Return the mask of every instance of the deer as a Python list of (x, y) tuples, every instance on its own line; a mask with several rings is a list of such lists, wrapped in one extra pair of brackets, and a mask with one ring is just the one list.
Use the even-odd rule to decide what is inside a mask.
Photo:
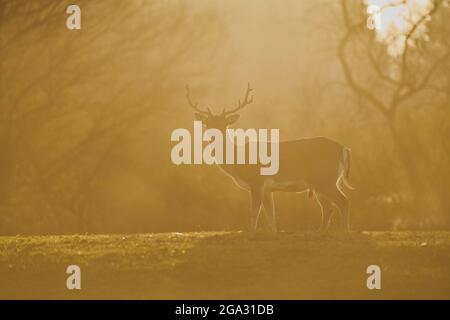
[[(279, 171), (273, 175), (261, 175), (259, 170), (260, 164), (218, 164), (219, 168), (234, 180), (237, 186), (248, 191), (251, 199), (247, 229), (252, 233), (256, 233), (260, 214), (263, 208), (267, 224), (273, 233), (277, 233), (276, 213), (274, 202), (274, 192), (292, 192), (299, 193), (308, 192), (309, 197), (315, 199), (321, 208), (322, 218), (318, 231), (323, 231), (329, 229), (332, 215), (336, 210), (340, 215), (340, 228), (345, 231), (350, 231), (349, 201), (342, 186), (354, 191), (349, 181), (351, 158), (351, 150), (337, 142), (328, 138), (319, 136), (279, 142)], [(219, 129), (225, 137), (228, 127), (236, 122), (241, 116), (237, 113), (253, 102), (252, 89), (249, 82), (243, 100), (238, 100), (236, 107), (229, 110), (225, 107), (220, 114), (213, 114), (209, 108), (201, 108), (191, 100), (189, 85), (186, 85), (186, 96), (189, 106), (195, 111), (194, 116), (196, 120), (201, 122), (208, 129)]]

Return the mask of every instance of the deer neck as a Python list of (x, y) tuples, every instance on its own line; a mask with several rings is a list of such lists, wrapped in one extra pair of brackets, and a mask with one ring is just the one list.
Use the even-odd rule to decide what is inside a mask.
[(236, 175), (236, 165), (233, 160), (233, 163), (227, 163), (227, 146), (228, 144), (234, 147), (235, 147), (233, 141), (233, 140), (227, 129), (229, 128), (225, 128), (220, 130), (222, 134), (223, 139), (222, 140), (222, 148), (223, 152), (222, 159), (217, 159), (216, 157), (217, 162), (216, 162), (220, 169), (224, 171), (228, 174), (234, 176)]

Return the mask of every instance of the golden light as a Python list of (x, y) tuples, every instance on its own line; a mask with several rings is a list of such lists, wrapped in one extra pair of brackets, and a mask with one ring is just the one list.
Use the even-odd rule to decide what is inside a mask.
[[(386, 43), (389, 54), (393, 56), (397, 56), (402, 54), (405, 48), (405, 39), (409, 32), (413, 29), (414, 25), (426, 15), (431, 9), (433, 4), (431, 0), (366, 0), (366, 6), (374, 8), (379, 8), (379, 10), (374, 12), (369, 10), (368, 15), (374, 19), (378, 19), (380, 25), (376, 29), (378, 41)], [(426, 24), (422, 24), (413, 32), (407, 44), (414, 47), (414, 41), (421, 37), (427, 39), (427, 29)]]

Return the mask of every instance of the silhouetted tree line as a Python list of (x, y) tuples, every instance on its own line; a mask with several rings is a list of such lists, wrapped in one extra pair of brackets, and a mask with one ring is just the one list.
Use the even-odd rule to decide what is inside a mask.
[[(241, 86), (255, 79), (255, 105), (243, 114), (243, 125), (261, 127), (280, 127), (282, 136), (326, 135), (352, 147), (354, 156), (351, 177), (357, 189), (352, 194), (352, 224), (355, 229), (448, 228), (450, 224), (450, 141), (450, 91), (449, 8), (441, 1), (435, 1), (424, 19), (419, 19), (404, 40), (407, 46), (400, 56), (392, 57), (373, 31), (366, 28), (367, 16), (361, 1), (329, 1), (320, 6), (313, 1), (304, 1), (303, 33), (297, 33), (297, 20), (282, 19), (272, 27), (293, 31), (285, 37), (287, 45), (295, 46), (296, 39), (316, 31), (317, 36), (308, 40), (314, 51), (297, 53), (314, 56), (318, 63), (309, 65), (300, 59), (292, 59), (292, 68), (298, 68), (298, 78), (276, 79), (268, 77), (257, 79), (252, 73), (233, 77), (233, 67), (240, 62), (239, 49), (232, 46), (236, 36), (233, 28), (248, 8), (236, 1), (204, 3), (200, 1), (78, 1), (82, 11), (82, 30), (65, 29), (66, 7), (71, 3), (64, 1), (2, 1), (0, 6), (0, 234), (99, 232), (142, 232), (241, 229), (246, 220), (247, 194), (237, 189), (216, 167), (174, 166), (170, 160), (170, 132), (177, 127), (191, 128), (193, 117), (184, 97), (184, 85), (191, 82), (203, 104), (217, 103), (217, 107), (236, 102)], [(318, 224), (319, 209), (304, 196), (277, 194), (278, 215), (281, 229), (304, 230), (314, 229)], [(274, 4), (282, 16), (290, 17), (300, 4), (288, 2)], [(273, 93), (271, 86), (284, 81), (286, 93)], [(421, 25), (427, 27), (427, 37), (412, 37)], [(253, 41), (267, 41), (263, 39), (246, 39), (250, 48)], [(258, 53), (264, 57), (274, 54), (268, 51)], [(261, 70), (267, 66), (262, 59)]]

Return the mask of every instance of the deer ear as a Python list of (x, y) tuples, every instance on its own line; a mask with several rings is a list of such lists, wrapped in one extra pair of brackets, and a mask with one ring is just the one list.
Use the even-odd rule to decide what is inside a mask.
[(206, 121), (208, 117), (205, 115), (201, 113), (195, 113), (194, 116), (196, 120), (204, 122)]
[(230, 125), (234, 123), (238, 120), (240, 116), (237, 114), (233, 115), (232, 115), (226, 118), (227, 124), (228, 125)]

